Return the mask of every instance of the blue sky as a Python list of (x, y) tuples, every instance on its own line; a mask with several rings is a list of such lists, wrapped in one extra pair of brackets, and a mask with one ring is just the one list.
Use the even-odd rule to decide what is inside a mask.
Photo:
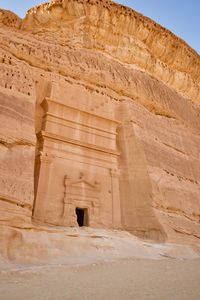
[[(200, 54), (200, 0), (116, 0), (114, 1), (130, 7), (131, 7), (137, 11), (151, 18), (160, 24), (169, 29), (177, 35), (184, 39), (190, 45)], [(29, 8), (41, 3), (42, 2), (47, 2), (49, 1), (35, 0), (0, 0), (0, 7), (11, 10), (23, 17), (28, 9)]]

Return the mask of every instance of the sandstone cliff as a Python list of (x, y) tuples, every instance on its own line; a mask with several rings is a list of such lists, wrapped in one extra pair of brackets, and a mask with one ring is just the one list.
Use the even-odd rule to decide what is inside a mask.
[(41, 131), (44, 112), (41, 103), (45, 97), (60, 100), (64, 103), (109, 119), (118, 119), (121, 123), (118, 129), (117, 146), (120, 153), (118, 163), (120, 174), (119, 182), (121, 199), (122, 229), (128, 230), (139, 236), (161, 240), (198, 243), (200, 239), (200, 134), (200, 56), (183, 41), (153, 21), (130, 9), (107, 0), (60, 0), (38, 6), (29, 10), (23, 21), (11, 12), (0, 10), (0, 62), (1, 66), (0, 95), (1, 106), (0, 157), (0, 223), (5, 226), (30, 228), (37, 183), (37, 167), (34, 172), (35, 158), (39, 145), (35, 134)]

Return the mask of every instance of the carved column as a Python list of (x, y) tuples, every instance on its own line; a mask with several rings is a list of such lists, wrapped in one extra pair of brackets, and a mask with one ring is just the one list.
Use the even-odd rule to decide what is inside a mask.
[(69, 196), (70, 196), (69, 190), (70, 188), (70, 178), (66, 175), (64, 179), (64, 183), (65, 189), (63, 203), (64, 207), (63, 208), (63, 226), (71, 226), (71, 200)]
[(40, 152), (39, 158), (40, 162), (40, 167), (38, 183), (36, 199), (35, 200), (34, 213), (33, 215), (34, 219), (38, 220), (42, 222), (45, 222), (46, 212), (48, 201), (49, 191), (49, 187), (51, 176), (51, 168), (53, 160), (55, 156), (51, 154)]
[(114, 227), (117, 228), (121, 228), (121, 207), (120, 198), (119, 181), (119, 176), (120, 174), (118, 169), (110, 169), (110, 172), (112, 184), (112, 222)]

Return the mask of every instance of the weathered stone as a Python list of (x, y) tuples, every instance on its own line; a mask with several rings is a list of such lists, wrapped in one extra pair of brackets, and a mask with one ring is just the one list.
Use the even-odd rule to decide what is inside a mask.
[[(63, 0), (44, 4), (29, 10), (24, 20), (7, 11), (0, 10), (0, 99), (1, 103), (0, 120), (0, 223), (3, 227), (0, 239), (8, 241), (4, 244), (9, 246), (10, 234), (16, 230), (7, 227), (18, 228), (13, 248), (9, 250), (9, 258), (16, 257), (15, 252), (19, 239), (22, 246), (26, 241), (20, 238), (20, 228), (32, 228), (32, 234), (37, 235), (38, 224), (62, 226), (84, 226), (111, 228), (127, 230), (138, 236), (155, 240), (197, 244), (200, 240), (200, 104), (200, 56), (183, 41), (153, 21), (128, 8), (109, 1)], [(8, 253), (5, 246), (1, 253)]]

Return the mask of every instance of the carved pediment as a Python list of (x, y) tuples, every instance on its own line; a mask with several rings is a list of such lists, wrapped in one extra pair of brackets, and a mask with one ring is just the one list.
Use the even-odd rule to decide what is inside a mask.
[(67, 182), (66, 186), (70, 187), (86, 189), (89, 189), (98, 191), (99, 189), (99, 185), (97, 182), (96, 184), (88, 181), (84, 179), (80, 179), (76, 181), (71, 181)]
[(98, 182), (92, 182), (82, 177), (80, 179), (76, 180), (72, 180), (65, 176), (65, 190), (64, 203), (65, 203), (73, 201), (82, 201), (91, 202), (93, 206), (99, 206), (100, 188), (100, 186)]
[(100, 184), (96, 181), (90, 181), (86, 179), (83, 173), (81, 173), (80, 176), (80, 178), (76, 180), (71, 180), (66, 174), (65, 179), (65, 187), (67, 188), (71, 187), (72, 188), (83, 189), (92, 190), (97, 192), (100, 191)]

